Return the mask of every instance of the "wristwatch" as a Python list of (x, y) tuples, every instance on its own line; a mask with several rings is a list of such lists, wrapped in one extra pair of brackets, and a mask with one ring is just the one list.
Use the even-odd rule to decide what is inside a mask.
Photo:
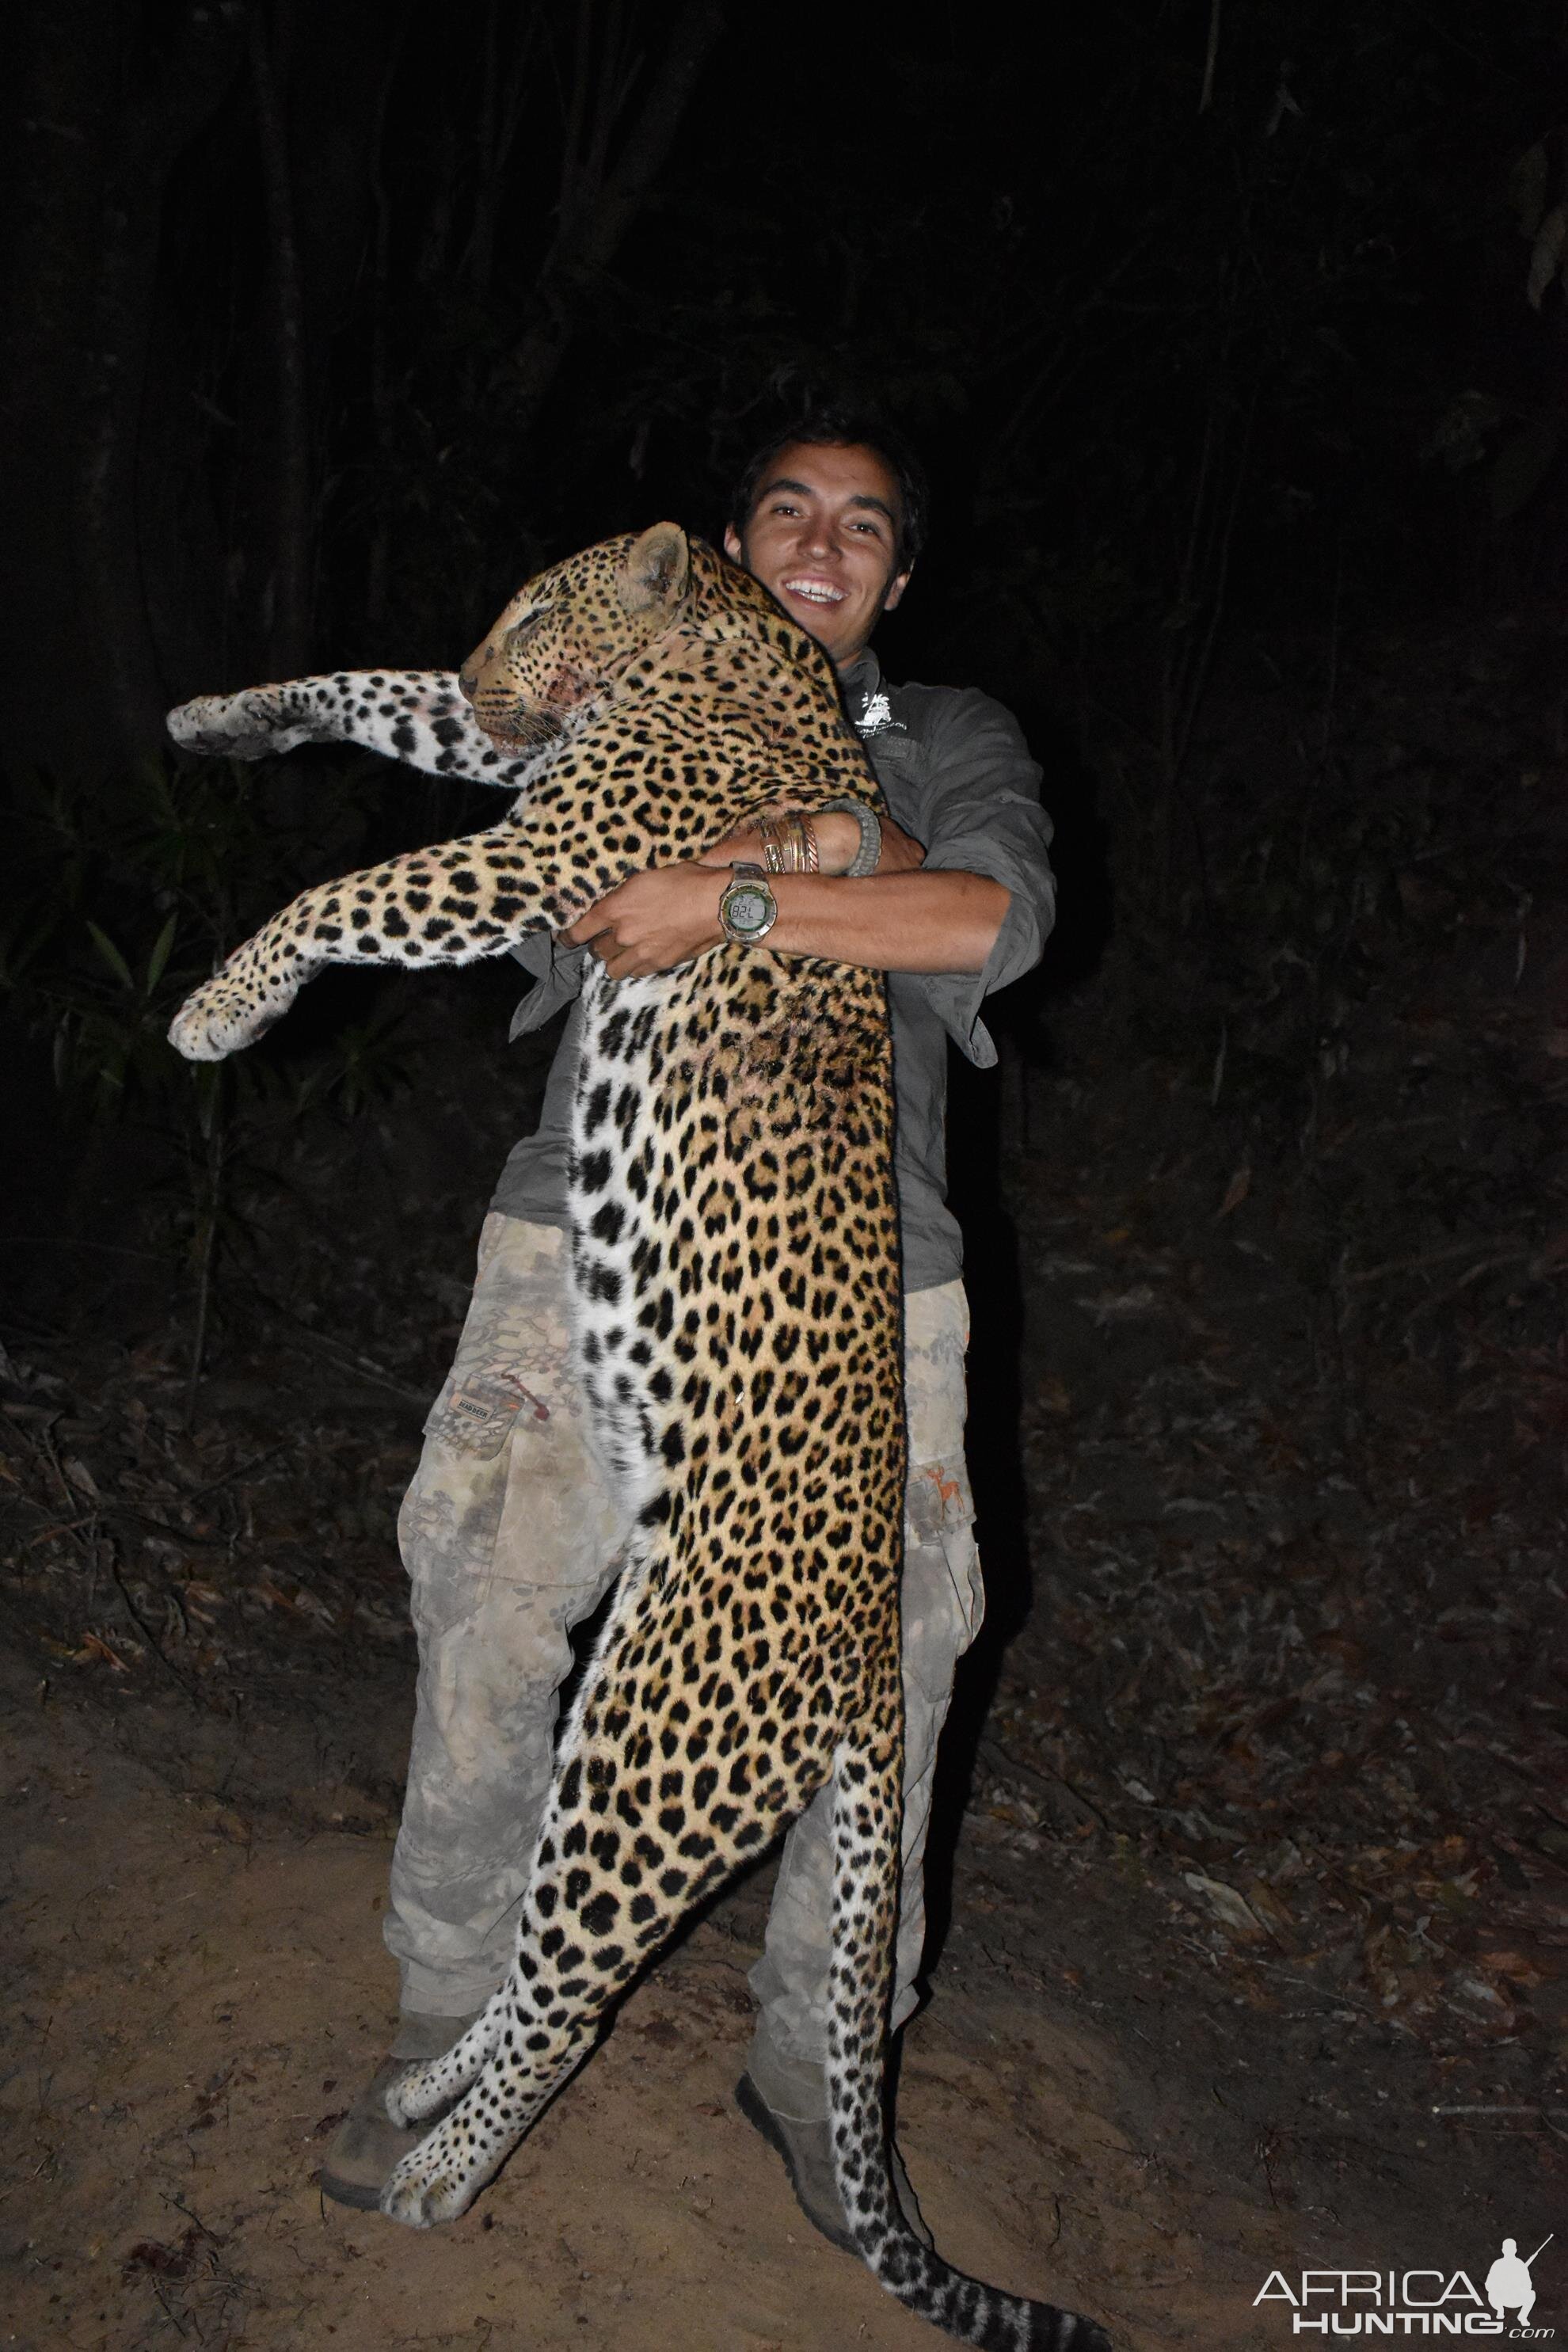
[(777, 920), (777, 904), (763, 867), (750, 862), (734, 865), (731, 880), (721, 894), (719, 908), (720, 923), (727, 940), (739, 944), (755, 944), (765, 937)]

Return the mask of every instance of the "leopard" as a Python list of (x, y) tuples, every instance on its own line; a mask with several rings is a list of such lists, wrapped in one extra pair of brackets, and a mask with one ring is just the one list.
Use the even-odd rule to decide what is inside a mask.
[[(825, 1785), (832, 1790), (833, 1857), (828, 2077), (835, 2170), (854, 2246), (883, 2286), (939, 2329), (996, 2352), (1110, 2352), (1098, 2324), (967, 2277), (912, 2232), (889, 2180), (884, 2083), (898, 1889), (903, 1756), (899, 1607), (905, 1477), (900, 1268), (887, 985), (880, 972), (727, 940), (668, 973), (612, 981), (591, 961), (569, 1161), (569, 1243), (576, 1359), (599, 1454), (633, 1527), (610, 1608), (564, 1725), (507, 1980), (448, 2053), (400, 2076), (386, 2097), (394, 2123), (431, 2127), (386, 2183), (384, 2213), (416, 2227), (460, 2216), (589, 2052), (616, 2004), (689, 1913), (766, 1846)], [(168, 722), (184, 750), (252, 761), (306, 743), (347, 742), (516, 794), (499, 824), (302, 892), (184, 1002), (169, 1034), (186, 1057), (216, 1060), (257, 1039), (327, 963), (460, 964), (570, 925), (631, 873), (695, 858), (771, 808), (875, 801), (877, 786), (826, 656), (749, 575), (672, 522), (612, 539), (531, 578), (459, 672), (349, 671), (184, 703)]]

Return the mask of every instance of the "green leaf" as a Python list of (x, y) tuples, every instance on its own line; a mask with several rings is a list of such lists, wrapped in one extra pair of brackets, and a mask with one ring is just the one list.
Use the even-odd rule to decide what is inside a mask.
[(136, 985), (127, 961), (119, 949), (96, 923), (88, 920), (87, 928), (104, 961), (125, 987), (133, 991)]
[(166, 966), (174, 944), (178, 924), (178, 913), (173, 913), (168, 918), (153, 947), (148, 962), (145, 983), (145, 993), (150, 997), (155, 990)]
[(1544, 215), (1533, 241), (1525, 297), (1531, 307), (1539, 310), (1545, 294), (1557, 277), (1563, 266), (1565, 244), (1568, 240), (1568, 207), (1559, 204)]

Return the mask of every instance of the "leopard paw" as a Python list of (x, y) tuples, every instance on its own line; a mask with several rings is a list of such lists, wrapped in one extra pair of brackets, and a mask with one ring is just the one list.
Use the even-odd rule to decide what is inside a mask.
[(297, 992), (297, 985), (277, 986), (260, 1002), (221, 972), (193, 992), (177, 1013), (168, 1033), (171, 1044), (189, 1061), (216, 1062), (255, 1042), (289, 1009)]
[(167, 712), (165, 723), (171, 737), (183, 749), (206, 755), (250, 761), (280, 754), (321, 736), (321, 728), (300, 720), (299, 710), (286, 707), (281, 689), (258, 687), (227, 696), (205, 696), (192, 699)]
[(449, 2161), (438, 2132), (405, 2158), (391, 2176), (382, 2192), (380, 2203), (384, 2215), (412, 2228), (431, 2228), (458, 2219), (469, 2206), (482, 2180)]
[(426, 2070), (421, 2065), (412, 2065), (389, 2085), (384, 2095), (384, 2107), (389, 2119), (399, 2130), (414, 2127), (426, 2119), (418, 2094), (422, 2077)]

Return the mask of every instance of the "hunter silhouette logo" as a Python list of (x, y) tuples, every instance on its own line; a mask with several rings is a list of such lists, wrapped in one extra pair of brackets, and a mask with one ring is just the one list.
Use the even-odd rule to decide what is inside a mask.
[(1501, 2252), (1486, 2274), (1485, 2292), (1495, 2315), (1500, 2319), (1512, 2311), (1521, 2326), (1529, 2326), (1536, 2293), (1531, 2275), (1532, 2264), (1552, 2238), (1549, 2236), (1531, 2257), (1521, 2261), (1517, 2255), (1517, 2242), (1510, 2236), (1503, 2241)]
[(1279, 2305), (1289, 2311), (1290, 2335), (1363, 2338), (1483, 2336), (1541, 2344), (1555, 2338), (1555, 2327), (1531, 2324), (1538, 2293), (1532, 2268), (1555, 2234), (1551, 2232), (1527, 2259), (1519, 2256), (1517, 2240), (1506, 2237), (1479, 2289), (1467, 2272), (1415, 2268), (1404, 2270), (1308, 2270), (1289, 2277), (1275, 2269), (1254, 2299), (1254, 2307)]

